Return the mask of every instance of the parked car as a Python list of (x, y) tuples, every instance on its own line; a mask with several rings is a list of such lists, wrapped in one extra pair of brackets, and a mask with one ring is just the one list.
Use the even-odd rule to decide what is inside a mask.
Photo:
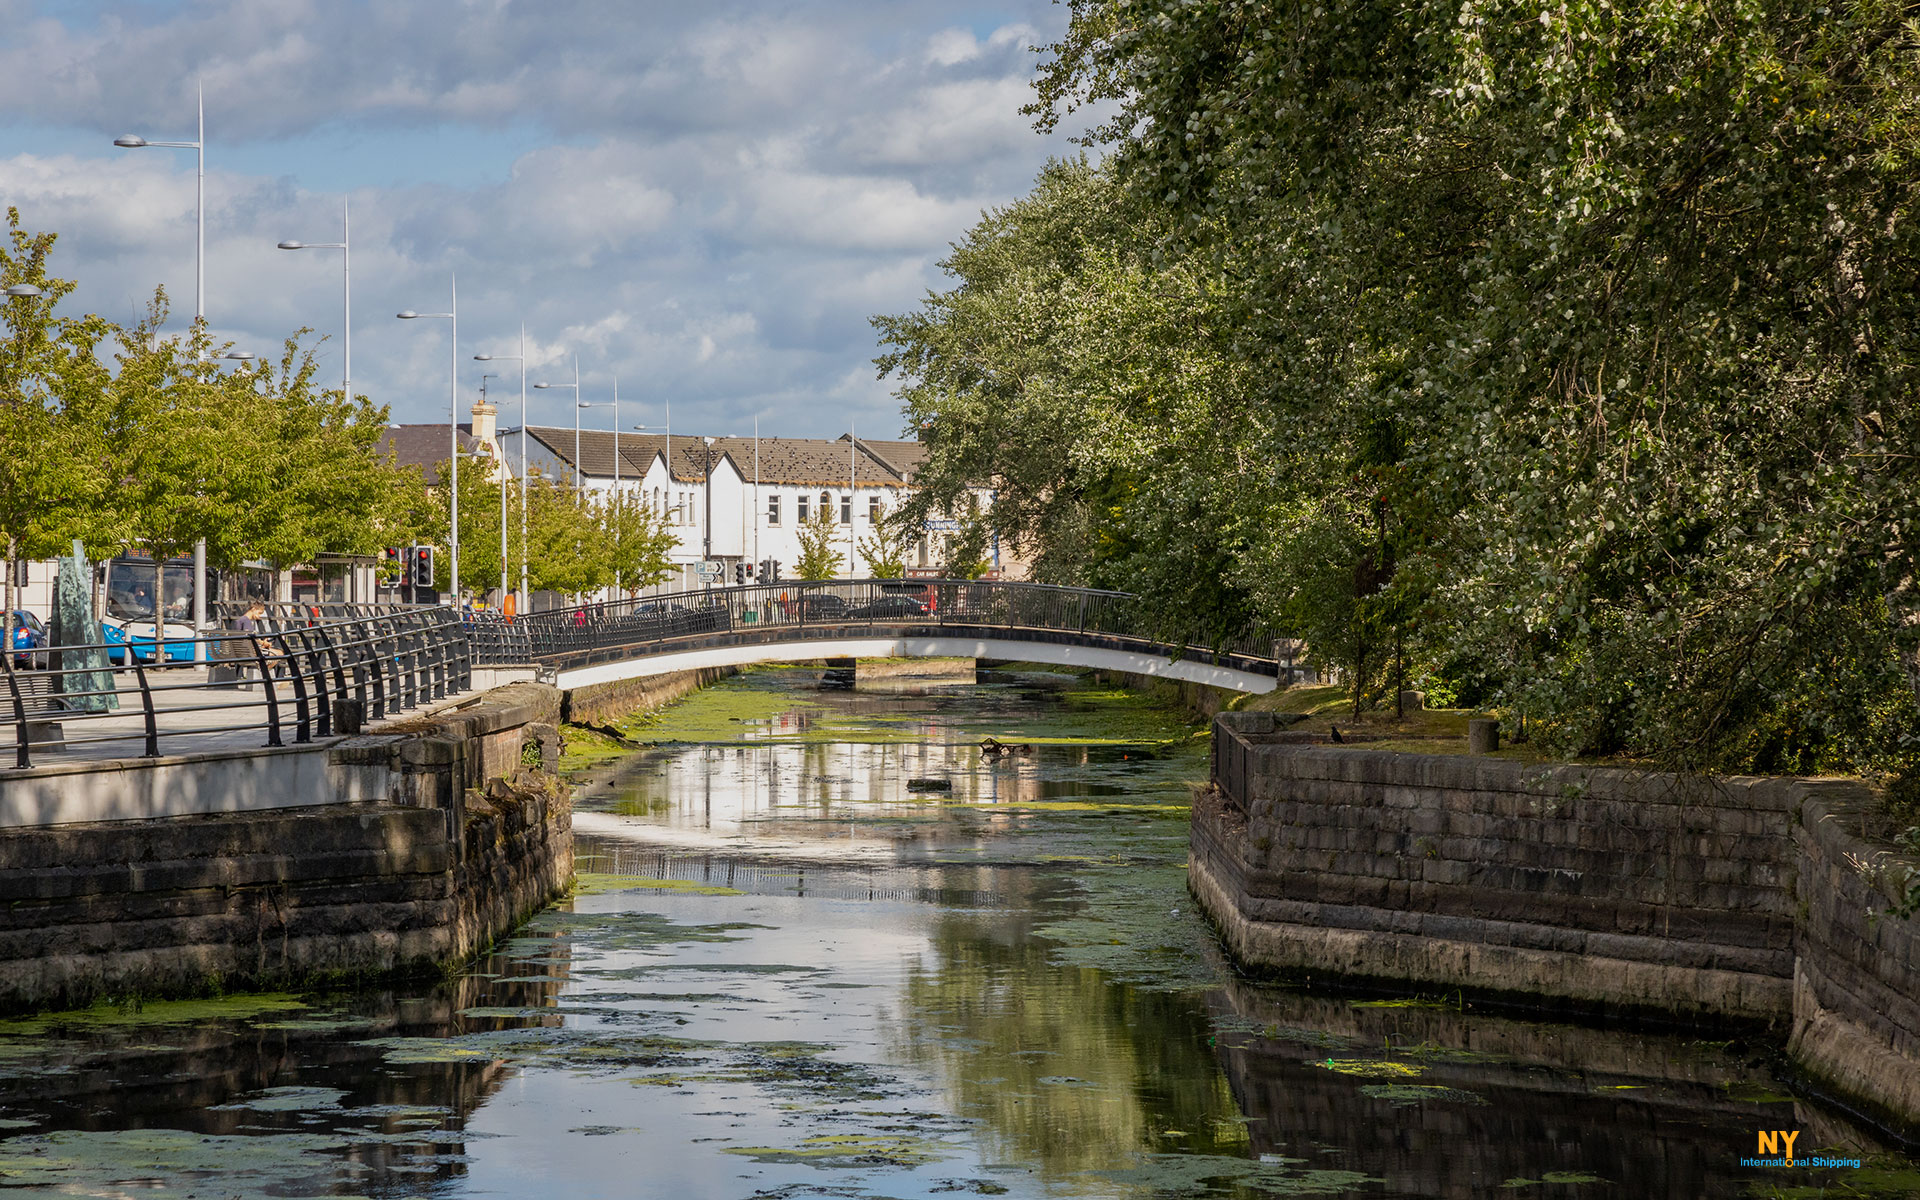
[(13, 665), (20, 669), (43, 669), (47, 663), (47, 657), (45, 653), (36, 654), (32, 651), (43, 651), (51, 643), (46, 626), (37, 616), (25, 610), (14, 610), (10, 649), (13, 653)]
[(925, 616), (929, 610), (925, 602), (907, 596), (882, 596), (870, 603), (850, 609), (844, 614), (848, 619), (859, 619), (898, 620)]
[(842, 619), (847, 616), (848, 606), (845, 600), (839, 596), (828, 593), (809, 592), (800, 594), (792, 603), (791, 610), (794, 618), (809, 621), (833, 621)]

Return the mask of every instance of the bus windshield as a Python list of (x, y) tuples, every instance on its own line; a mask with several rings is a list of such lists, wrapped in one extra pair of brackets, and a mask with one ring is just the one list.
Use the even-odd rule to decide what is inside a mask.
[[(161, 581), (156, 578), (155, 565), (150, 559), (114, 558), (108, 563), (105, 584), (105, 616), (118, 621), (149, 621), (154, 618), (157, 592)], [(192, 570), (190, 563), (170, 562), (164, 568), (165, 621), (184, 622), (191, 620), (193, 596)]]

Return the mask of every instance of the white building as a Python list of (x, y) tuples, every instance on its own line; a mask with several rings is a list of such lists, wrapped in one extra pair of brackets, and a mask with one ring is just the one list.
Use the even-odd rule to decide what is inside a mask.
[[(824, 508), (835, 523), (842, 578), (865, 578), (872, 572), (859, 546), (905, 498), (927, 450), (922, 443), (860, 439), (726, 438), (635, 433), (529, 426), (527, 464), (546, 477), (579, 485), (591, 495), (610, 494), (616, 487), (667, 514), (680, 542), (671, 557), (681, 570), (664, 590), (689, 590), (702, 586), (696, 566), (705, 560), (721, 564), (720, 582), (733, 583), (736, 563), (746, 563), (749, 576), (761, 561), (778, 560), (789, 579), (800, 554), (797, 526)], [(934, 574), (943, 559), (947, 531), (933, 528), (909, 552), (910, 570)], [(502, 437), (510, 465), (520, 470), (518, 431)], [(995, 547), (990, 564), (996, 573), (1004, 568)], [(978, 489), (981, 504), (991, 503), (991, 492)]]

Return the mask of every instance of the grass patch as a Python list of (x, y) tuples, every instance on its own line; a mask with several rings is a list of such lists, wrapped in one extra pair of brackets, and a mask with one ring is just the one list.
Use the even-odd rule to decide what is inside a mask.
[(564, 728), (564, 746), (559, 765), (562, 773), (582, 770), (633, 753), (631, 746), (624, 746), (617, 740), (599, 732), (582, 726), (569, 725)]
[(696, 881), (668, 879), (640, 876), (591, 873), (575, 875), (572, 895), (587, 896), (626, 891), (661, 891), (714, 896), (737, 896), (746, 894), (736, 889), (700, 883)]

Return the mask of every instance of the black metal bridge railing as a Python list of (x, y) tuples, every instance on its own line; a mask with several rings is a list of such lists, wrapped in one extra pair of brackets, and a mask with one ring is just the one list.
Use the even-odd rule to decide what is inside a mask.
[(46, 647), (0, 652), (0, 725), (13, 734), (13, 768), (30, 768), (35, 750), (110, 752), (124, 746), (130, 756), (154, 757), (206, 745), (214, 736), (252, 731), (264, 733), (266, 746), (307, 743), (455, 695), (471, 688), (472, 650), (467, 632), (452, 608), (275, 605), (246, 632), (232, 630), (197, 639), (139, 636), (78, 646)]
[(475, 626), (476, 662), (531, 660), (559, 670), (697, 646), (764, 643), (868, 632), (1003, 636), (1141, 651), (1275, 676), (1283, 671), (1273, 636), (1256, 633), (1211, 644), (1196, 635), (1172, 641), (1153, 630), (1136, 597), (1126, 593), (1025, 583), (919, 579), (768, 584), (596, 604), (532, 614), (510, 623), (495, 619)]
[(248, 605), (218, 605), (213, 615), (230, 628), (198, 640), (131, 635), (99, 644), (0, 651), (0, 726), (13, 735), (13, 767), (29, 768), (37, 751), (91, 749), (95, 758), (120, 749), (147, 757), (208, 744), (216, 736), (258, 730), (267, 746), (308, 743), (469, 691), (474, 666), (533, 665), (551, 672), (702, 647), (816, 640), (876, 634), (992, 638), (1120, 649), (1206, 663), (1289, 680), (1297, 670), (1272, 637), (1260, 633), (1207, 645), (1198, 636), (1175, 642), (1152, 630), (1136, 598), (1126, 593), (1023, 583), (956, 580), (867, 580), (846, 582), (793, 582), (593, 604), (508, 618), (441, 607), (279, 603), (250, 618)]

